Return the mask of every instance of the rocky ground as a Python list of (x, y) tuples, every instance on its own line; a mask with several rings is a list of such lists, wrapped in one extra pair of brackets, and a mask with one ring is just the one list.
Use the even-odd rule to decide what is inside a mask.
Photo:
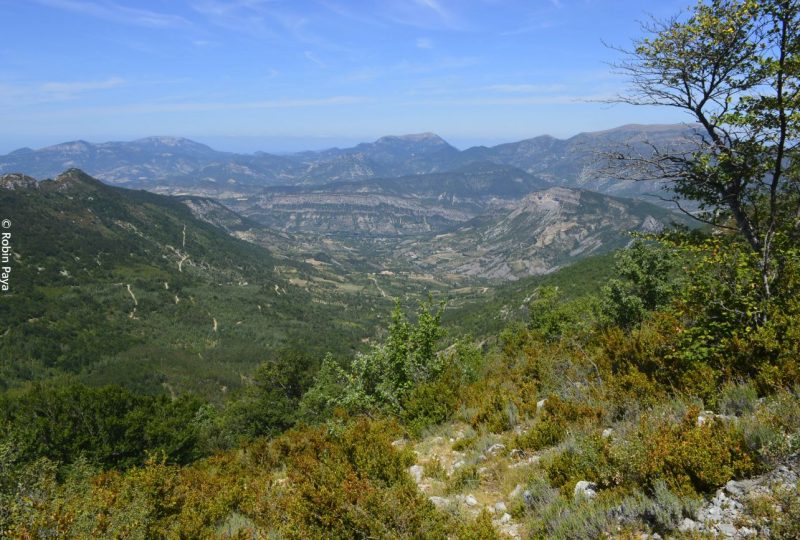
[[(540, 465), (541, 455), (529, 454), (502, 444), (502, 436), (483, 435), (474, 442), (476, 436), (469, 426), (459, 423), (441, 427), (437, 434), (424, 438), (411, 447), (418, 458), (409, 471), (419, 488), (435, 506), (450, 512), (474, 517), (483, 512), (488, 512), (497, 531), (507, 538), (516, 539), (527, 538), (525, 524), (519, 521), (513, 509), (528, 506), (529, 493), (524, 487)], [(775, 524), (780, 522), (788, 504), (800, 504), (800, 453), (768, 473), (753, 478), (729, 482), (697, 510), (693, 518), (685, 518), (669, 538), (793, 538), (791, 531), (774, 531)], [(574, 496), (591, 504), (596, 495), (596, 484), (580, 480), (574, 487)], [(660, 539), (661, 535), (642, 532), (636, 538)], [(403, 446), (414, 443), (406, 440), (397, 440), (394, 445)], [(603, 437), (613, 436), (613, 429), (603, 431)], [(469, 445), (458, 444), (473, 439)], [(468, 446), (462, 451), (459, 446)]]
[[(538, 457), (533, 456), (529, 458), (507, 449), (505, 445), (488, 438), (475, 448), (465, 451), (453, 450), (467, 435), (469, 428), (464, 425), (449, 426), (444, 434), (427, 438), (414, 445), (413, 449), (417, 457), (417, 463), (409, 468), (409, 472), (421, 491), (426, 494), (435, 506), (453, 512), (476, 516), (484, 510), (492, 516), (492, 521), (498, 531), (507, 538), (522, 539), (521, 524), (515, 521), (509, 511), (512, 504), (521, 500), (524, 492), (522, 483), (512, 484), (515, 478), (522, 478), (523, 474), (508, 474), (512, 472), (524, 473), (523, 469), (536, 465)], [(404, 445), (407, 441), (396, 441), (396, 445)]]
[(736, 539), (753, 538), (772, 538), (770, 523), (775, 519), (780, 520), (780, 516), (786, 509), (782, 507), (781, 500), (789, 498), (800, 500), (800, 455), (796, 455), (786, 463), (767, 473), (757, 477), (738, 481), (731, 480), (723, 488), (718, 490), (713, 498), (698, 510), (694, 519), (686, 518), (678, 529), (683, 532), (710, 533), (716, 537)]

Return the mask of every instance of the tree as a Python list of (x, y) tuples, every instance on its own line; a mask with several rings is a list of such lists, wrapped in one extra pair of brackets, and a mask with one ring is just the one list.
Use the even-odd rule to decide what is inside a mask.
[(441, 326), (443, 304), (434, 312), (431, 301), (420, 303), (416, 324), (410, 322), (398, 302), (392, 312), (389, 334), (385, 343), (374, 345), (369, 352), (357, 354), (348, 369), (341, 368), (331, 357), (326, 358), (313, 386), (305, 395), (301, 404), (302, 413), (307, 416), (316, 413), (325, 417), (335, 407), (339, 406), (350, 412), (362, 412), (381, 411), (396, 414), (402, 412), (404, 399), (419, 385), (435, 380), (445, 368), (444, 360), (437, 352), (438, 342), (447, 334)]
[(615, 154), (629, 174), (641, 179), (664, 179), (672, 182), (676, 203), (682, 198), (698, 202), (702, 212), (694, 217), (718, 227), (731, 229), (740, 235), (757, 257), (760, 295), (765, 302), (779, 290), (783, 255), (790, 253), (789, 247), (797, 245), (800, 220), (800, 165), (796, 157), (800, 123), (800, 3), (796, 0), (713, 0), (700, 2), (685, 15), (644, 25), (648, 37), (635, 42), (633, 50), (625, 50), (626, 59), (615, 67), (630, 79), (630, 92), (614, 101), (631, 104), (673, 107), (685, 111), (696, 124), (690, 146), (679, 149), (654, 148), (651, 155)]
[(678, 291), (678, 258), (675, 251), (662, 243), (647, 242), (638, 238), (630, 247), (619, 252), (616, 257), (615, 271), (619, 277), (611, 279), (603, 288), (602, 303), (601, 307), (604, 314), (610, 321), (628, 330), (641, 323), (647, 311), (653, 311), (667, 304)]
[(431, 301), (420, 304), (416, 325), (409, 322), (398, 301), (392, 312), (388, 338), (384, 344), (373, 347), (371, 351), (365, 354), (358, 354), (351, 365), (347, 396), (343, 403), (349, 409), (358, 410), (381, 409), (393, 412), (401, 411), (403, 400), (416, 385), (432, 380), (440, 373), (443, 367), (441, 360), (436, 353), (436, 348), (439, 341), (445, 335), (445, 331), (441, 326), (442, 306), (434, 313)]
[(236, 436), (254, 437), (277, 434), (293, 426), (298, 419), (298, 408), (303, 395), (313, 383), (313, 375), (318, 365), (314, 358), (299, 351), (297, 346), (290, 346), (279, 351), (258, 366), (253, 376), (253, 384), (246, 387), (238, 398), (231, 401), (226, 408), (224, 421), (228, 429)]

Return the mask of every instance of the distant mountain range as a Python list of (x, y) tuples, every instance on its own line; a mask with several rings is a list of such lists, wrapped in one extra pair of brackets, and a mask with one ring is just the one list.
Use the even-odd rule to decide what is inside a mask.
[[(170, 199), (196, 217), (233, 235), (262, 245), (292, 261), (301, 249), (322, 254), (342, 264), (419, 273), (444, 273), (454, 278), (512, 279), (549, 272), (580, 257), (616, 249), (629, 241), (628, 232), (658, 230), (673, 221), (688, 221), (661, 207), (637, 199), (660, 189), (657, 183), (636, 183), (604, 175), (603, 151), (645, 151), (651, 144), (661, 148), (685, 145), (693, 133), (691, 126), (628, 126), (601, 132), (580, 134), (565, 141), (545, 136), (492, 147), (475, 147), (460, 151), (432, 133), (383, 138), (353, 147), (281, 156), (259, 153), (246, 155), (218, 151), (187, 139), (163, 137), (97, 144), (78, 141), (35, 150), (21, 149), (0, 158), (0, 175), (8, 170), (4, 188), (32, 188), (30, 177), (47, 178), (59, 176), (56, 182), (42, 182), (35, 192), (64, 191), (79, 177), (83, 192), (105, 188), (113, 201), (123, 191), (146, 202), (146, 195), (110, 188), (138, 188), (179, 197)], [(75, 170), (85, 167), (89, 175)]]
[(680, 145), (693, 133), (693, 127), (684, 125), (629, 125), (606, 131), (580, 134), (565, 140), (544, 136), (491, 147), (475, 147), (460, 151), (435, 134), (427, 133), (412, 135), (383, 137), (371, 143), (363, 143), (351, 148), (303, 152), (284, 156), (265, 153), (241, 154), (217, 151), (207, 146), (187, 139), (170, 137), (152, 137), (129, 142), (111, 142), (94, 144), (83, 141), (74, 141), (35, 150), (23, 148), (0, 157), (0, 173), (24, 173), (40, 179), (54, 177), (65, 169), (76, 167), (108, 183), (169, 194), (200, 195), (228, 198), (257, 194), (267, 187), (323, 185), (336, 182), (405, 177), (453, 172), (465, 174), (473, 167), (481, 169), (488, 163), (513, 167), (551, 186), (578, 187), (621, 196), (638, 196), (659, 189), (651, 183), (635, 183), (618, 179), (603, 171), (601, 153), (609, 151), (646, 149), (651, 143), (662, 147)]
[[(674, 222), (686, 223), (689, 219), (647, 202), (608, 196), (581, 189), (550, 187), (540, 178), (511, 167), (483, 162), (460, 172), (423, 174), (397, 178), (334, 183), (323, 186), (274, 187), (231, 208), (216, 200), (195, 196), (169, 197), (108, 186), (75, 169), (59, 175), (56, 180), (40, 182), (18, 173), (0, 176), (4, 207), (13, 209), (14, 222), (35, 224), (40, 234), (21, 237), (51, 251), (64, 250), (49, 263), (40, 265), (57, 281), (87, 272), (106, 271), (108, 265), (130, 260), (136, 254), (170, 265), (191, 267), (207, 256), (200, 268), (216, 266), (211, 260), (226, 252), (212, 248), (222, 232), (268, 247), (286, 268), (315, 258), (308, 270), (321, 262), (336, 263), (330, 269), (347, 277), (355, 267), (444, 276), (456, 280), (474, 278), (512, 280), (531, 275), (547, 273), (578, 258), (619, 248), (630, 242), (629, 232), (654, 232)], [(184, 253), (182, 225), (198, 219), (214, 226), (216, 240), (204, 243), (208, 254)], [(93, 262), (85, 247), (90, 245), (109, 255), (109, 263)], [(259, 255), (270, 269), (274, 264), (266, 253)], [(221, 267), (242, 265), (226, 258)], [(135, 249), (128, 244), (133, 237), (140, 245)], [(152, 239), (150, 246), (142, 243), (144, 238)], [(267, 271), (266, 280), (276, 279)]]

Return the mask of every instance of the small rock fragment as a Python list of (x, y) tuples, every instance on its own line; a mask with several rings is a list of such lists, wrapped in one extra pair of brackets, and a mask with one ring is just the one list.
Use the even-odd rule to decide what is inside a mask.
[(416, 483), (420, 483), (422, 479), (423, 475), (423, 467), (420, 465), (414, 465), (409, 468), (409, 473), (412, 477)]
[(737, 531), (736, 527), (729, 523), (721, 523), (716, 526), (717, 531), (724, 536), (728, 537), (732, 537), (736, 535)]
[(529, 490), (525, 490), (522, 495), (523, 500), (524, 504), (528, 507), (533, 507), (535, 502), (532, 494)]
[(492, 445), (486, 450), (486, 454), (490, 455), (495, 456), (504, 450), (505, 450), (506, 446), (501, 443), (497, 443)]
[(449, 505), (450, 500), (444, 497), (434, 496), (430, 496), (429, 501), (434, 504), (437, 508), (443, 508)]
[(593, 499), (597, 494), (596, 490), (598, 484), (583, 480), (577, 482), (574, 489), (574, 497), (583, 497), (589, 499)]
[(511, 458), (520, 459), (524, 458), (525, 456), (525, 452), (518, 448), (514, 448), (516, 449), (512, 449), (509, 455)]

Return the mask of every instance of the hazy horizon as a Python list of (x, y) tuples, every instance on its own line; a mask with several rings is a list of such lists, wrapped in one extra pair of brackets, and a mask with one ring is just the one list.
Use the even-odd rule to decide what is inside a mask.
[[(103, 140), (94, 140), (78, 138), (48, 142), (44, 144), (18, 146), (11, 148), (0, 147), (0, 155), (5, 155), (23, 148), (38, 150), (52, 146), (82, 140), (92, 144), (100, 144), (112, 142), (130, 142), (140, 139), (158, 137), (187, 139), (207, 146), (218, 151), (248, 154), (248, 153), (263, 152), (274, 154), (289, 154), (307, 151), (318, 151), (336, 148), (350, 148), (362, 143), (371, 143), (382, 137), (414, 135), (428, 132), (419, 131), (407, 133), (389, 133), (361, 138), (338, 137), (322, 137), (288, 138), (276, 137), (226, 137), (222, 136), (200, 137), (189, 137), (177, 134), (152, 134), (134, 138), (123, 138)], [(443, 139), (452, 146), (462, 151), (472, 147), (481, 146), (489, 147), (544, 136), (550, 136), (560, 139), (567, 139), (583, 133), (601, 132), (632, 124), (619, 124), (621, 125), (608, 126), (595, 130), (585, 130), (560, 136), (549, 133), (540, 133), (517, 139), (452, 139), (437, 133), (431, 132)], [(644, 125), (668, 126), (682, 124), (678, 123), (648, 124)]]
[[(185, 0), (173, 2), (137, 2), (134, 7), (109, 0), (33, 0), (25, 3), (0, 0), (5, 20), (5, 39), (0, 51), (0, 113), (11, 128), (0, 135), (0, 152), (79, 139), (95, 141), (129, 140), (166, 132), (213, 144), (221, 149), (241, 152), (261, 150), (279, 153), (349, 145), (391, 133), (436, 132), (458, 147), (495, 144), (545, 134), (561, 137), (631, 123), (677, 123), (684, 118), (672, 110), (608, 105), (600, 102), (624, 90), (624, 82), (607, 64), (619, 59), (619, 53), (602, 42), (625, 46), (641, 35), (638, 21), (649, 17), (640, 1), (572, 0), (508, 1), (388, 0), (379, 4), (332, 0), (223, 2), (218, 0)], [(684, 5), (680, 0), (667, 0), (645, 8), (658, 18), (675, 14)]]

